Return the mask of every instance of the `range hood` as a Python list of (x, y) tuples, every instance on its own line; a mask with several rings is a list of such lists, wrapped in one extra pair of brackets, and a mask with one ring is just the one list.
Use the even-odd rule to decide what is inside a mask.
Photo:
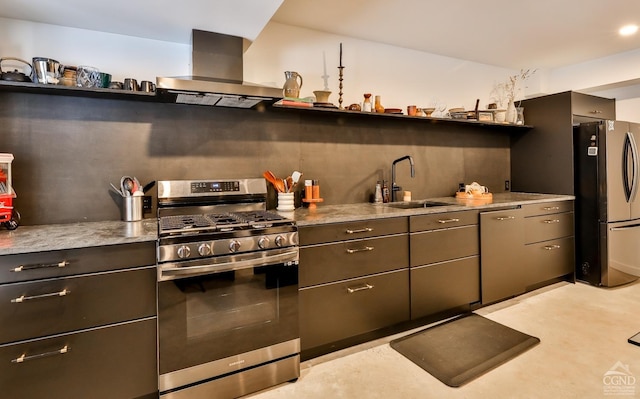
[(192, 76), (170, 77), (160, 77), (156, 78), (158, 95), (172, 102), (187, 104), (244, 108), (250, 108), (262, 103), (272, 103), (284, 97), (282, 88), (272, 87), (243, 82), (243, 53), (246, 40), (240, 37), (193, 29), (192, 34)]

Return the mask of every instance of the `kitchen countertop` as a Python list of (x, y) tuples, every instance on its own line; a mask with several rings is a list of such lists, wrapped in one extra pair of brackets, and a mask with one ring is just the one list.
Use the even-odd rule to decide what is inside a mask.
[[(0, 231), (0, 256), (13, 254), (131, 243), (157, 240), (157, 219), (145, 219), (138, 222), (109, 221), (48, 225), (20, 226), (14, 231)], [(567, 200), (575, 200), (574, 196), (566, 195), (534, 194), (525, 193), (502, 193), (493, 195), (493, 202), (486, 204), (472, 200), (460, 200), (453, 197), (442, 197), (426, 199), (430, 202), (446, 203), (448, 205), (426, 208), (400, 209), (383, 204), (364, 203), (339, 205), (320, 205), (313, 211), (306, 208), (299, 208), (292, 212), (278, 212), (282, 215), (294, 219), (299, 227), (324, 224), (435, 213), (451, 212), (472, 209), (487, 209), (522, 205), (526, 204)]]
[(523, 205), (529, 203), (536, 203), (569, 200), (574, 200), (575, 196), (567, 195), (537, 194), (530, 193), (498, 193), (493, 195), (492, 203), (485, 203), (481, 200), (464, 200), (453, 197), (441, 197), (424, 199), (425, 201), (432, 202), (446, 203), (447, 205), (433, 207), (405, 209), (395, 208), (386, 204), (377, 204), (365, 203), (361, 204), (327, 205), (319, 204), (314, 211), (307, 208), (299, 208), (293, 212), (278, 212), (282, 215), (294, 219), (299, 227), (353, 221), (425, 214), (449, 212), (473, 209), (487, 209)]
[(79, 248), (120, 244), (149, 241), (155, 241), (157, 237), (157, 219), (147, 219), (135, 222), (110, 221), (30, 226), (19, 226), (15, 231), (0, 231), (0, 255)]

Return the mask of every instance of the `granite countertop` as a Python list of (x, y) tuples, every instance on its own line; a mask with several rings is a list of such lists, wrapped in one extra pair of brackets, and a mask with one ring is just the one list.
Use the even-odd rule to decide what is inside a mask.
[(299, 208), (293, 212), (278, 212), (295, 220), (298, 226), (309, 226), (321, 224), (345, 222), (379, 218), (386, 218), (424, 214), (449, 212), (473, 209), (487, 209), (514, 206), (535, 203), (569, 200), (575, 200), (574, 196), (566, 195), (538, 194), (530, 193), (498, 193), (493, 195), (492, 203), (476, 200), (463, 200), (452, 197), (440, 197), (427, 199), (428, 202), (436, 202), (448, 205), (432, 207), (407, 209), (395, 208), (386, 204), (373, 204), (369, 203), (337, 205), (318, 205), (314, 211), (307, 208)]
[[(20, 226), (14, 231), (3, 231), (0, 227), (0, 256), (14, 254), (120, 244), (157, 240), (157, 219), (145, 219), (138, 222), (109, 221), (29, 226)], [(337, 205), (318, 205), (317, 209), (300, 208), (292, 212), (278, 212), (284, 216), (294, 219), (299, 227), (324, 224), (435, 213), (451, 212), (472, 209), (487, 209), (522, 205), (526, 204), (567, 200), (572, 200), (576, 198), (569, 195), (534, 194), (526, 193), (501, 193), (493, 195), (493, 201), (489, 204), (471, 200), (460, 200), (453, 197), (428, 198), (428, 202), (439, 202), (447, 205), (428, 208), (401, 209), (384, 204), (372, 204), (368, 203)]]
[(157, 237), (157, 219), (146, 219), (138, 222), (106, 221), (48, 225), (20, 226), (14, 231), (0, 231), (0, 255), (56, 250), (120, 244), (148, 241), (155, 241)]

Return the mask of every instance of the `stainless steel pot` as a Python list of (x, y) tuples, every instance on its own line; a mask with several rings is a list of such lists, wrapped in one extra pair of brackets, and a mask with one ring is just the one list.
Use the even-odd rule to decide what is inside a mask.
[(49, 58), (39, 57), (35, 57), (32, 59), (33, 71), (33, 78), (34, 82), (44, 84), (57, 84), (62, 74), (63, 66), (57, 61)]
[(11, 60), (20, 62), (25, 64), (29, 66), (31, 72), (33, 70), (32, 65), (25, 61), (21, 59), (13, 57), (0, 58), (0, 80), (19, 82), (32, 82), (31, 78), (27, 75), (15, 69), (12, 71), (7, 72), (3, 72), (1, 66), (3, 61)]

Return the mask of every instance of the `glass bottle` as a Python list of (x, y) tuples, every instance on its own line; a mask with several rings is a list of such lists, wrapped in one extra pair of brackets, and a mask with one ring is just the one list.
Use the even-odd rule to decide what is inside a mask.
[(389, 203), (390, 201), (390, 194), (388, 186), (386, 180), (383, 180), (382, 190), (383, 202), (384, 203)]
[(384, 108), (381, 104), (380, 99), (380, 95), (376, 95), (375, 98), (375, 106), (374, 108), (376, 113), (384, 113)]
[(364, 112), (371, 112), (372, 110), (372, 106), (370, 98), (371, 97), (371, 93), (365, 93), (364, 96), (364, 100), (362, 110)]

